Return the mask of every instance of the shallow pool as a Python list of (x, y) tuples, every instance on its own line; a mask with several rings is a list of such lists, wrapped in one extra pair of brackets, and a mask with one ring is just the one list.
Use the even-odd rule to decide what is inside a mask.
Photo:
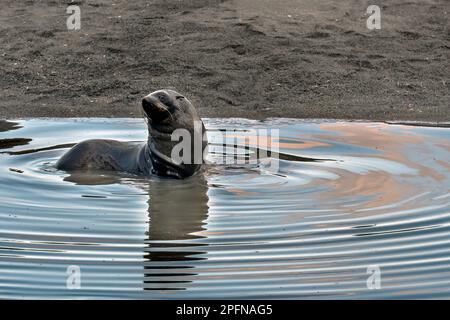
[(54, 168), (55, 161), (74, 143), (91, 138), (104, 138), (143, 142), (146, 138), (146, 124), (139, 119), (48, 119), (34, 120), (0, 121), (0, 298), (192, 298), (450, 298), (450, 129), (360, 122), (306, 121), (279, 119), (264, 121), (205, 119), (211, 142), (215, 134), (228, 127), (240, 135), (250, 128), (279, 128), (280, 159), (276, 171), (259, 164), (223, 165), (216, 163), (218, 152), (211, 152), (210, 162), (202, 173), (183, 181), (106, 173), (69, 175)]

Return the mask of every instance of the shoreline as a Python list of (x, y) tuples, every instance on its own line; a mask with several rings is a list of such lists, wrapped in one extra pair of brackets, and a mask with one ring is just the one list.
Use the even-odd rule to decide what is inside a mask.
[[(241, 117), (230, 117), (226, 118), (214, 117), (202, 117), (202, 120), (231, 120), (243, 122), (250, 122), (255, 121), (260, 123), (276, 121), (282, 120), (285, 123), (302, 123), (300, 122), (309, 123), (337, 123), (341, 122), (346, 123), (365, 123), (374, 124), (378, 123), (392, 125), (438, 128), (450, 128), (450, 121), (437, 121), (439, 122), (431, 121), (400, 121), (378, 120), (354, 119), (315, 118), (292, 118), (270, 117), (263, 119), (256, 119)], [(13, 123), (16, 121), (28, 121), (32, 120), (49, 121), (67, 120), (72, 121), (80, 121), (99, 120), (103, 121), (114, 120), (114, 121), (121, 120), (134, 120), (139, 121), (140, 118), (136, 117), (51, 117), (48, 116), (44, 117), (24, 117), (0, 118), (0, 122)]]

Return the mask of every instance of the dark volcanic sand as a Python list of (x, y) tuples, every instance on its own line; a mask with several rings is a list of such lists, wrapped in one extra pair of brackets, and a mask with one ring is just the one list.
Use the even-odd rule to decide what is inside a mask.
[[(66, 6), (71, 1), (32, 0), (2, 0), (0, 12), (0, 118), (51, 116), (56, 117), (96, 116), (117, 117), (140, 116), (140, 102), (142, 97), (153, 90), (170, 87), (180, 91), (193, 101), (203, 117), (248, 117), (253, 118), (280, 117), (444, 121), (450, 121), (450, 0), (374, 0), (368, 1), (346, 0), (337, 1), (297, 0), (238, 0), (234, 1), (202, 0), (112, 1), (108, 0), (76, 1), (82, 12), (81, 31), (66, 31)], [(371, 31), (366, 28), (367, 6), (378, 2), (382, 9), (382, 30)]]

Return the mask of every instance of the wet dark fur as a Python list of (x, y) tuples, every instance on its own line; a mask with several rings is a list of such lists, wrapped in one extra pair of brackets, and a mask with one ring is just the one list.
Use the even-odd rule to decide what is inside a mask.
[[(174, 130), (182, 128), (187, 130), (194, 136), (194, 121), (201, 121), (191, 103), (183, 96), (173, 90), (159, 90), (147, 96), (143, 100), (142, 105), (149, 132), (147, 143), (139, 145), (111, 140), (103, 140), (95, 139), (82, 142), (76, 145), (58, 160), (56, 167), (60, 170), (70, 171), (83, 170), (104, 170), (125, 172), (140, 175), (148, 175), (152, 174), (177, 178), (185, 178), (194, 174), (200, 169), (201, 164), (177, 164), (170, 160), (172, 149), (178, 142), (171, 141), (171, 135)], [(202, 142), (202, 150), (206, 147), (207, 142), (205, 137)], [(203, 133), (205, 132), (202, 124)], [(192, 153), (194, 149), (192, 144)]]

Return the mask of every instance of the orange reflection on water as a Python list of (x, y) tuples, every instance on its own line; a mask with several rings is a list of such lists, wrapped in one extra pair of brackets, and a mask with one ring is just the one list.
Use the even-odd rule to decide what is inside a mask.
[[(411, 132), (411, 127), (405, 126), (395, 126), (395, 133), (387, 129), (393, 129), (388, 124), (340, 123), (319, 125), (321, 129), (341, 134), (332, 138), (338, 142), (364, 147), (382, 152), (382, 156), (369, 154), (362, 156), (382, 158), (397, 162), (418, 170), (418, 176), (440, 180), (446, 177), (432, 168), (410, 160), (408, 154), (412, 150), (404, 150), (409, 147), (414, 146), (414, 152), (422, 152), (427, 155), (426, 145), (423, 140), (424, 138)], [(321, 193), (318, 200), (332, 197), (336, 198), (366, 196), (373, 198), (364, 203), (364, 208), (345, 208), (351, 212), (357, 210), (375, 208), (393, 204), (414, 196), (420, 192), (420, 187), (410, 183), (402, 182), (405, 174), (394, 174), (387, 172), (373, 171), (357, 174), (339, 169), (332, 169), (341, 178), (328, 183), (332, 187), (330, 192)], [(318, 136), (327, 140), (331, 137), (324, 135)], [(407, 209), (409, 204), (404, 204), (401, 209)], [(413, 201), (410, 206), (414, 206)]]
[(237, 143), (248, 146), (254, 148), (260, 148), (265, 149), (269, 147), (295, 150), (302, 149), (308, 149), (320, 147), (328, 147), (329, 144), (318, 141), (305, 141), (290, 139), (284, 139), (281, 143), (279, 137), (269, 136), (246, 135), (230, 134), (225, 137), (232, 139), (236, 139)]

